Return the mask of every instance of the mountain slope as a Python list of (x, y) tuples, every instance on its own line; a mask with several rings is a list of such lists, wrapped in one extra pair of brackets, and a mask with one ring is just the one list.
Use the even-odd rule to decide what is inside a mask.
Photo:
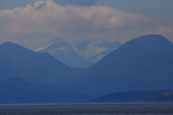
[(120, 43), (118, 42), (113, 42), (113, 43), (105, 41), (101, 41), (96, 43), (92, 43), (88, 41), (82, 42), (75, 45), (72, 45), (66, 41), (62, 40), (63, 39), (56, 38), (47, 45), (41, 48), (33, 50), (39, 52), (45, 52), (49, 53), (54, 56), (59, 60), (65, 64), (71, 67), (80, 68), (85, 68), (89, 67), (93, 65), (99, 61), (105, 56), (111, 52), (116, 49), (120, 46)]
[[(116, 50), (107, 56), (102, 60), (96, 64), (92, 67), (88, 69), (88, 73), (85, 77), (77, 87), (81, 87), (81, 89), (87, 93), (89, 93), (97, 96), (107, 94), (113, 92), (119, 92), (131, 90), (151, 90), (166, 89), (173, 88), (172, 82), (173, 80), (173, 74), (172, 70), (173, 66), (173, 44), (164, 37), (159, 35), (146, 35), (133, 40), (127, 42), (121, 46)], [(86, 84), (89, 83), (90, 85)]]
[(32, 103), (36, 104), (43, 103), (52, 103), (73, 102), (77, 102), (84, 101), (85, 98), (82, 98), (83, 95), (78, 94), (61, 88), (52, 87), (52, 86), (41, 85), (34, 83), (26, 81), (19, 79), (13, 78), (11, 79), (5, 80), (0, 82), (0, 104), (27, 104)]
[(1, 45), (0, 46), (0, 80), (2, 80), (10, 78), (21, 78), (25, 80), (43, 84), (56, 86), (66, 88), (67, 85), (69, 87), (71, 83), (76, 82), (79, 78), (78, 73), (80, 73), (78, 69), (74, 69), (67, 66), (62, 63), (52, 56), (46, 53), (42, 53), (34, 52), (24, 48), (24, 47), (18, 45), (10, 42), (8, 42)]
[(89, 102), (103, 102), (101, 103), (110, 102), (173, 102), (173, 90), (161, 90), (159, 91), (140, 91), (142, 92), (138, 91), (134, 91), (121, 93), (114, 93), (99, 97), (92, 100)]
[(79, 68), (83, 68), (88, 66), (92, 64), (91, 62), (84, 57), (79, 55), (76, 51), (75, 53), (74, 47), (73, 49), (72, 45), (65, 41), (57, 38), (57, 39), (54, 40), (49, 43), (48, 46), (35, 50), (38, 52), (45, 52), (49, 53), (65, 64), (69, 66)]

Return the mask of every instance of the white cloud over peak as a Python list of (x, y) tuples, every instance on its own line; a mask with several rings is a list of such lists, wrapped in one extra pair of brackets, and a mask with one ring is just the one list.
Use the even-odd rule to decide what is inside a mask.
[(72, 42), (79, 42), (85, 40), (100, 40), (115, 41), (119, 41), (123, 42), (142, 35), (147, 34), (161, 34), (171, 39), (173, 35), (173, 28), (169, 28), (163, 25), (158, 23), (151, 19), (143, 15), (133, 13), (129, 12), (121, 11), (117, 9), (104, 6), (80, 6), (64, 5), (60, 5), (55, 3), (51, 0), (42, 1), (36, 2), (32, 5), (28, 5), (23, 8), (19, 7), (12, 10), (6, 10), (0, 11), (0, 42), (9, 41), (13, 41), (18, 42), (27, 46), (34, 48), (39, 47), (55, 37), (59, 37), (67, 41)]

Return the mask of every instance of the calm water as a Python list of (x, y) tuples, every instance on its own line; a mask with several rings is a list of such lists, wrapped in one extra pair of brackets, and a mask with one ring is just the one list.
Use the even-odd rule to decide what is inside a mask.
[(173, 105), (172, 103), (168, 103), (164, 104), (165, 103), (150, 104), (146, 104), (148, 103), (142, 104), (137, 103), (133, 104), (61, 104), (55, 105), (57, 104), (47, 105), (4, 105), (0, 106), (0, 115), (173, 115)]

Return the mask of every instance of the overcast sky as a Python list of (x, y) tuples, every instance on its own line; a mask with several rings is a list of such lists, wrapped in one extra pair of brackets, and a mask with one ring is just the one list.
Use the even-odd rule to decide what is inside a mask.
[(145, 34), (161, 34), (165, 36), (170, 40), (173, 41), (173, 14), (172, 16), (173, 8), (173, 0), (53, 0), (0, 0), (0, 42), (11, 41), (16, 42), (25, 46), (29, 48), (36, 48), (41, 46), (45, 44), (54, 38), (58, 37), (70, 42), (71, 43), (81, 42), (86, 40), (99, 41), (97, 40), (118, 41), (123, 42)]

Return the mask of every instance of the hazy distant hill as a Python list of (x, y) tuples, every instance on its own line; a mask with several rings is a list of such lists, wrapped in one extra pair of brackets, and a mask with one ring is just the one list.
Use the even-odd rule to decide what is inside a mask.
[(60, 88), (52, 87), (54, 86), (41, 85), (36, 83), (30, 82), (15, 78), (10, 78), (12, 79), (5, 80), (0, 82), (0, 104), (25, 104), (32, 103), (36, 104), (45, 103), (56, 103), (69, 102), (80, 102), (86, 100), (85, 96), (77, 93)]
[(109, 102), (173, 102), (173, 90), (162, 90), (158, 91), (133, 91), (129, 92), (117, 93), (108, 94), (104, 96), (99, 97), (92, 100), (89, 102), (98, 102), (102, 103)]
[(146, 35), (133, 40), (129, 41), (122, 45), (116, 50), (111, 53), (99, 62), (92, 67), (87, 70), (88, 72), (84, 79), (82, 79), (78, 87), (80, 87), (81, 90), (94, 95), (102, 95), (107, 94), (113, 92), (119, 92), (133, 90), (149, 90), (166, 89), (173, 88), (173, 83), (172, 85), (173, 77), (173, 70), (172, 72), (173, 64), (173, 46), (171, 42), (169, 41), (164, 37), (160, 35)]
[(57, 58), (59, 60), (65, 64), (72, 67), (81, 68), (85, 68), (89, 67), (93, 65), (99, 61), (105, 56), (116, 49), (122, 44), (118, 42), (115, 42), (99, 41), (95, 43), (94, 43), (87, 41), (79, 43), (75, 45), (71, 45), (71, 44), (61, 39), (57, 38), (56, 38), (47, 45), (43, 47), (33, 50), (35, 51), (42, 52), (46, 52), (51, 54)]

